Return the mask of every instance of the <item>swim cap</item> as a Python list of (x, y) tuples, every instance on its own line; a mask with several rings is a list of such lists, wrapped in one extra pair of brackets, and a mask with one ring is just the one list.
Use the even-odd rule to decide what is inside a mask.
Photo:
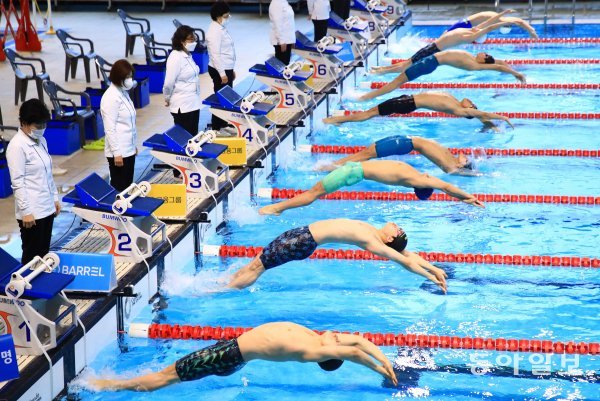
[(406, 248), (408, 240), (407, 239), (407, 235), (403, 230), (402, 233), (398, 235), (391, 241), (385, 244), (398, 252), (401, 252)]
[(422, 200), (426, 200), (430, 198), (434, 191), (433, 188), (414, 188), (414, 192), (418, 199)]
[(487, 64), (495, 64), (495, 60), (494, 57), (486, 53), (484, 53), (485, 55), (484, 63)]
[(318, 362), (319, 367), (324, 370), (327, 371), (332, 371), (336, 370), (342, 365), (344, 361), (343, 360), (335, 359), (331, 359), (322, 362)]
[(509, 24), (508, 26), (504, 26), (500, 27), (499, 31), (503, 34), (507, 34), (511, 32), (512, 27)]
[(481, 44), (485, 42), (487, 38), (487, 34), (483, 35), (474, 41), (473, 43)]

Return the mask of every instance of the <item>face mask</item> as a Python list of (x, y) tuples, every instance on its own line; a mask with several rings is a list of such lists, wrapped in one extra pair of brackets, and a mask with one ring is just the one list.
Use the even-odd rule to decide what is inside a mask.
[(127, 90), (131, 89), (133, 86), (133, 79), (131, 78), (126, 78), (123, 83), (123, 88)]
[(195, 50), (196, 46), (197, 46), (197, 42), (190, 42), (192, 43), (187, 43), (185, 44), (185, 48), (190, 52), (194, 50)]
[(39, 141), (43, 136), (45, 131), (45, 127), (44, 129), (32, 129), (30, 133), (30, 136), (37, 141)]
[(223, 18), (222, 21), (221, 25), (225, 27), (226, 26), (229, 24), (230, 18), (230, 17), (226, 18)]

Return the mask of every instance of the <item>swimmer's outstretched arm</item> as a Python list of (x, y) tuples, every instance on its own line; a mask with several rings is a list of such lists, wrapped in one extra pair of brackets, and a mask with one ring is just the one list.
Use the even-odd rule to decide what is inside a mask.
[(500, 21), (504, 15), (515, 12), (515, 10), (510, 9), (508, 10), (504, 10), (504, 11), (493, 16), (488, 19), (475, 27), (475, 28), (480, 30), (488, 27)]
[(391, 363), (379, 348), (374, 344), (369, 341), (363, 337), (359, 335), (349, 334), (343, 334), (341, 333), (337, 335), (340, 341), (341, 345), (348, 345), (357, 347), (378, 361), (387, 369), (391, 372), (393, 372), (393, 367)]
[(469, 41), (473, 42), (492, 31), (493, 31), (507, 25), (514, 25), (514, 23), (504, 23), (500, 22), (489, 26), (485, 28), (478, 31), (474, 31), (470, 36)]
[(300, 207), (308, 205), (312, 203), (320, 197), (326, 194), (326, 192), (321, 181), (320, 181), (310, 189), (290, 199), (264, 207), (259, 210), (259, 213), (265, 215), (278, 215), (286, 210)]
[(458, 199), (465, 203), (482, 208), (485, 207), (483, 203), (479, 201), (476, 197), (447, 182), (427, 174), (419, 174), (418, 176), (414, 177), (407, 181), (406, 185), (416, 188), (431, 188), (438, 189), (457, 199)]
[(364, 101), (372, 99), (383, 95), (391, 92), (399, 88), (404, 83), (408, 82), (408, 78), (405, 73), (401, 73), (401, 74), (391, 81), (382, 87), (367, 93), (363, 95), (358, 98), (359, 101)]
[(503, 22), (511, 23), (520, 27), (527, 31), (531, 37), (536, 38), (538, 38), (538, 35), (534, 28), (528, 23), (522, 19), (521, 18), (513, 17), (504, 17), (500, 20)]
[(129, 390), (142, 392), (153, 391), (180, 381), (175, 369), (175, 365), (174, 363), (161, 371), (129, 379), (125, 379), (121, 380), (117, 379), (91, 379), (89, 382), (93, 388), (100, 391), (109, 390)]
[(418, 264), (422, 267), (433, 274), (443, 285), (442, 289), (446, 294), (447, 290), (447, 285), (446, 281), (447, 275), (444, 270), (433, 265), (429, 262), (416, 253), (406, 250), (401, 253)]
[(526, 83), (526, 79), (525, 75), (523, 75), (499, 60), (497, 60), (495, 64), (479, 64), (479, 70), (491, 70), (512, 75), (522, 83)]
[(488, 124), (490, 120), (502, 120), (506, 122), (510, 127), (514, 129), (514, 126), (508, 117), (496, 114), (478, 110), (479, 109), (467, 108), (460, 108), (454, 113), (458, 116), (465, 117), (474, 117), (480, 120), (483, 124)]

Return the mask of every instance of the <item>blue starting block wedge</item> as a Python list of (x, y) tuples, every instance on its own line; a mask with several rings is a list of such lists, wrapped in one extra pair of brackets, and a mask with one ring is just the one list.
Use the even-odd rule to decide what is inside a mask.
[[(271, 77), (276, 78), (285, 79), (283, 72), (286, 66), (279, 60), (275, 57), (271, 57), (266, 61), (264, 65), (260, 64), (254, 65), (250, 70), (250, 72), (253, 72), (258, 75)], [(296, 71), (290, 80), (291, 81), (306, 81), (313, 74), (309, 71)]]
[[(203, 101), (203, 103), (213, 108), (242, 113), (241, 108), (242, 96), (237, 93), (234, 89), (228, 86), (225, 86), (215, 94), (211, 95)], [(253, 104), (253, 109), (247, 114), (252, 115), (266, 115), (276, 106), (270, 103), (258, 102)]]
[[(117, 191), (98, 175), (94, 173), (75, 185), (75, 189), (63, 197), (63, 201), (73, 204), (78, 207), (103, 211), (113, 214), (112, 206), (116, 199)], [(164, 203), (164, 200), (150, 197), (137, 197), (131, 202), (132, 207), (128, 208), (125, 215), (133, 217), (142, 216), (149, 216)]]
[[(311, 40), (305, 35), (301, 31), (296, 31), (296, 39), (295, 48), (299, 50), (303, 50), (316, 52), (320, 53), (317, 47), (317, 43)], [(338, 45), (330, 45), (321, 53), (326, 54), (335, 54), (342, 50), (342, 46)]]
[[(359, 11), (363, 11), (369, 13), (369, 10), (367, 7), (367, 2), (364, 0), (353, 0), (351, 3), (351, 8)], [(386, 7), (381, 5), (374, 7), (370, 12), (376, 14), (384, 13), (386, 11)]]
[[(180, 155), (187, 156), (185, 149), (189, 141), (193, 136), (180, 126), (179, 125), (175, 125), (163, 133), (154, 135), (142, 143), (143, 145), (149, 147), (154, 150), (172, 153)], [(208, 143), (202, 145), (202, 150), (197, 153), (194, 157), (199, 158), (215, 159), (227, 150), (227, 145)]]
[[(59, 293), (73, 281), (76, 277), (69, 275), (55, 272), (47, 273), (45, 272), (34, 278), (30, 283), (33, 288), (25, 290), (21, 299), (51, 299)], [(7, 284), (11, 281), (11, 275), (23, 265), (0, 247), (0, 295), (6, 295), (5, 288)]]
[[(334, 29), (346, 31), (344, 24), (344, 20), (339, 16), (335, 12), (331, 11), (328, 21), (328, 27)], [(363, 21), (359, 24), (351, 28), (349, 32), (364, 32), (368, 26), (368, 22)]]

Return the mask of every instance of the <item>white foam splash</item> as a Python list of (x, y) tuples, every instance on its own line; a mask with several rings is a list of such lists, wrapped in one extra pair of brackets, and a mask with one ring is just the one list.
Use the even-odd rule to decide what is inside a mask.
[(345, 101), (345, 100), (352, 101), (357, 101), (360, 96), (364, 94), (364, 92), (356, 89), (354, 88), (344, 89), (344, 95), (342, 96), (342, 100)]
[(259, 224), (266, 218), (259, 214), (256, 208), (247, 201), (237, 201), (233, 204), (234, 205), (230, 204), (226, 217), (227, 220), (232, 221), (236, 223), (240, 226), (244, 226), (248, 224)]
[(408, 57), (410, 56), (428, 44), (428, 43), (418, 36), (412, 36), (408, 35), (403, 37), (397, 42), (389, 45), (389, 51), (394, 54), (403, 56)]
[[(198, 272), (193, 274), (187, 274), (177, 269), (171, 269), (166, 271), (161, 288), (164, 293), (168, 295), (187, 296), (199, 296), (212, 294), (218, 292), (222, 292), (230, 290), (224, 286), (228, 283), (232, 270), (237, 270), (237, 263), (225, 272), (216, 268), (204, 268)], [(238, 264), (243, 264), (243, 261)]]

